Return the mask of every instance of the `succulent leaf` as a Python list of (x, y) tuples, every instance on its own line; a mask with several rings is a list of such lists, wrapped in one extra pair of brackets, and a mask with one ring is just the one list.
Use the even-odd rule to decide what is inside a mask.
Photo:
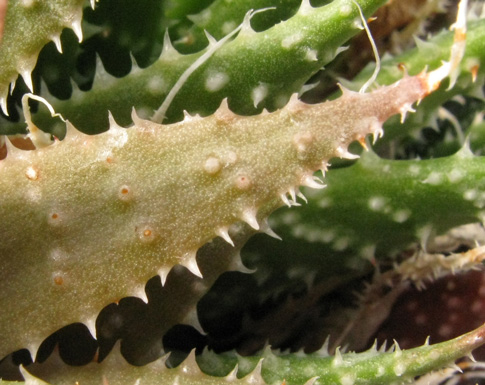
[[(379, 151), (393, 140), (409, 135), (415, 135), (417, 130), (431, 123), (432, 118), (436, 115), (436, 110), (447, 101), (458, 95), (475, 95), (483, 82), (483, 67), (478, 63), (483, 63), (485, 48), (485, 24), (482, 19), (468, 22), (467, 31), (466, 51), (461, 66), (461, 76), (455, 86), (451, 90), (447, 89), (446, 84), (421, 103), (416, 109), (417, 113), (409, 116), (404, 123), (395, 118), (387, 122), (385, 126), (386, 136), (376, 145), (374, 150)], [(376, 84), (389, 84), (398, 80), (402, 75), (403, 69), (410, 74), (417, 74), (426, 68), (431, 69), (437, 68), (443, 61), (448, 60), (449, 51), (453, 40), (453, 33), (449, 31), (444, 31), (428, 41), (417, 40), (417, 47), (402, 54), (384, 59), (381, 64), (381, 69), (376, 80)], [(371, 75), (374, 67), (370, 65), (361, 72), (350, 82), (344, 82), (345, 86), (357, 91)]]
[[(216, 236), (227, 238), (231, 225), (243, 221), (256, 230), (272, 211), (287, 201), (286, 193), (302, 185), (321, 188), (312, 173), (325, 166), (330, 158), (353, 156), (347, 152), (347, 144), (368, 134), (381, 135), (381, 123), (405, 106), (423, 97), (429, 92), (421, 77), (406, 77), (396, 84), (364, 95), (347, 91), (337, 100), (316, 105), (308, 105), (293, 98), (283, 110), (251, 117), (237, 116), (223, 103), (216, 113), (206, 118), (187, 117), (183, 122), (164, 126), (134, 116), (134, 126), (124, 130), (111, 118), (109, 132), (93, 136), (83, 134), (70, 125), (65, 139), (32, 151), (23, 151), (9, 145), (9, 154), (0, 164), (0, 177), (5, 183), (0, 186), (2, 220), (0, 230), (5, 239), (1, 246), (1, 253), (6, 259), (2, 267), (2, 295), (0, 307), (14, 309), (0, 320), (3, 342), (0, 355), (25, 346), (67, 323), (87, 320), (104, 306), (125, 296), (143, 293), (144, 283), (161, 269), (166, 271), (181, 263), (196, 275), (201, 275), (196, 262), (196, 254), (199, 248)], [(16, 299), (26, 288), (29, 294), (24, 302)], [(53, 318), (47, 302), (55, 306), (57, 315)], [(26, 317), (34, 308), (36, 315), (34, 320)], [(382, 107), (384, 99), (394, 101)], [(73, 310), (74, 302), (81, 305)], [(258, 162), (252, 161), (257, 153)]]
[(23, 0), (19, 1), (9, 1), (2, 40), (0, 44), (0, 105), (4, 113), (7, 113), (7, 94), (20, 74), (29, 89), (33, 91), (31, 75), (37, 60), (37, 56), (44, 45), (51, 41), (55, 42), (58, 50), (62, 51), (60, 36), (63, 28), (72, 28), (81, 42), (82, 38), (81, 22), (84, 0), (66, 0), (50, 1)]
[(334, 255), (334, 263), (348, 255), (356, 254), (366, 258), (387, 257), (406, 248), (416, 242), (426, 245), (426, 240), (434, 235), (440, 235), (454, 227), (483, 220), (483, 181), (484, 159), (473, 155), (465, 146), (459, 153), (449, 157), (425, 160), (388, 160), (380, 158), (373, 152), (364, 152), (359, 162), (349, 167), (336, 169), (326, 175), (325, 182), (329, 185), (326, 189), (305, 194), (312, 199), (297, 210), (281, 210), (271, 218), (272, 227), (286, 240), (300, 239), (319, 244), (318, 250), (329, 258)]
[[(368, 133), (379, 139), (387, 120), (390, 141), (375, 149), (379, 155), (400, 142), (394, 138), (416, 133), (445, 101), (460, 93), (482, 96), (485, 24), (483, 19), (470, 23), (467, 35), (462, 1), (453, 34), (443, 34), (411, 51), (385, 63), (377, 82), (387, 84), (368, 93), (351, 91), (344, 87), (336, 100), (310, 105), (297, 99), (311, 76), (343, 50), (342, 45), (364, 25), (366, 18), (386, 0), (335, 0), (331, 3), (287, 0), (245, 0), (240, 2), (184, 0), (157, 4), (138, 46), (129, 32), (130, 14), (112, 18), (114, 31), (104, 30), (124, 47), (118, 58), (126, 63), (128, 47), (143, 57), (142, 67), (154, 60), (160, 30), (170, 24), (160, 58), (144, 70), (134, 64), (129, 75), (116, 79), (102, 49), (93, 88), (85, 93), (76, 89), (69, 100), (61, 101), (44, 94), (54, 107), (38, 95), (28, 94), (22, 98), (25, 123), (0, 122), (0, 146), (0, 311), (0, 358), (22, 347), (35, 354), (45, 337), (70, 323), (83, 322), (96, 337), (97, 357), (105, 357), (118, 337), (123, 340), (105, 360), (82, 367), (64, 366), (55, 350), (47, 362), (21, 369), (27, 384), (92, 383), (267, 383), (310, 384), (330, 382), (345, 385), (402, 383), (454, 362), (484, 342), (484, 327), (445, 343), (408, 350), (377, 351), (375, 347), (363, 353), (344, 353), (339, 349), (330, 357), (326, 348), (314, 355), (265, 353), (245, 358), (204, 352), (197, 360), (194, 351), (178, 368), (168, 370), (161, 356), (168, 329), (183, 323), (201, 327), (195, 306), (222, 273), (229, 270), (245, 271), (239, 253), (249, 237), (258, 232), (277, 237), (268, 224), (268, 216), (284, 204), (290, 208), (275, 218), (280, 233), (291, 242), (271, 251), (281, 259), (267, 258), (256, 280), (271, 271), (273, 281), (293, 274), (280, 262), (290, 253), (301, 254), (314, 265), (319, 253), (318, 270), (301, 272), (304, 283), (311, 282), (316, 272), (325, 270), (320, 290), (325, 294), (369, 272), (375, 260), (395, 262), (394, 268), (383, 273), (380, 280), (409, 281), (420, 287), (427, 277), (476, 267), (483, 257), (483, 247), (448, 255), (426, 251), (430, 237), (462, 224), (484, 221), (483, 158), (472, 154), (467, 144), (457, 154), (440, 159), (395, 161), (368, 152), (352, 166), (331, 171), (327, 176), (328, 190), (314, 173), (327, 170), (331, 158), (358, 159), (350, 143), (357, 141), (369, 148)], [(33, 92), (31, 74), (41, 48), (52, 40), (59, 50), (82, 50), (75, 39), (60, 43), (62, 28), (72, 28), (81, 41), (81, 18), (84, 0), (22, 0), (9, 2), (4, 35), (0, 43), (0, 105), (6, 113), (7, 95), (19, 74)], [(128, 361), (145, 367), (132, 367), (120, 356), (128, 342), (105, 324), (102, 309), (121, 307), (127, 296), (143, 304), (156, 321), (137, 336), (153, 338), (146, 346), (134, 346)], [(424, 100), (415, 119), (404, 129), (393, 121), (396, 114), (403, 120), (414, 104), (436, 90), (432, 97)], [(480, 154), (483, 117), (478, 112), (472, 128), (472, 147)], [(73, 59), (68, 55), (64, 75), (53, 75), (68, 98), (71, 88), (61, 84), (72, 75)], [(276, 6), (277, 10), (266, 10), (250, 23), (247, 9)], [(460, 59), (460, 77), (451, 91), (438, 86), (447, 75), (453, 86)], [(49, 58), (40, 60), (37, 74), (46, 79), (51, 63)], [(423, 247), (406, 261), (403, 250), (415, 241)], [(311, 202), (299, 212), (294, 207), (307, 198), (298, 190), (304, 185)], [(44, 102), (43, 106), (31, 117), (28, 99)], [(365, 297), (374, 287), (392, 287), (375, 279), (360, 296)], [(40, 361), (50, 344), (56, 338), (48, 338), (36, 358)], [(100, 13), (84, 13), (95, 25)], [(367, 74), (365, 70), (352, 82), (357, 86)], [(203, 28), (208, 30), (205, 50), (201, 38)], [(404, 62), (411, 76), (396, 69)], [(96, 35), (89, 20), (82, 25)], [(99, 7), (120, 5), (106, 0)], [(451, 52), (451, 64), (440, 63)], [(426, 64), (439, 69), (429, 72), (423, 69)], [(334, 311), (341, 322), (342, 306)], [(12, 136), (27, 133), (27, 140)], [(159, 276), (157, 289), (150, 285)], [(371, 321), (380, 323), (378, 314)]]
[(484, 343), (484, 326), (456, 339), (433, 345), (424, 345), (415, 349), (401, 350), (396, 343), (387, 353), (378, 351), (375, 345), (368, 351), (361, 353), (342, 353), (338, 350), (335, 356), (330, 356), (323, 351), (318, 354), (302, 356), (297, 354), (276, 355), (267, 349), (262, 356), (248, 357), (236, 357), (228, 355), (217, 355), (206, 351), (197, 359), (193, 351), (183, 363), (172, 369), (166, 369), (164, 360), (159, 360), (144, 367), (133, 367), (125, 362), (116, 348), (108, 358), (99, 364), (93, 363), (84, 368), (65, 366), (55, 355), (45, 364), (48, 368), (48, 374), (44, 374), (45, 367), (26, 367), (32, 373), (53, 385), (60, 385), (76, 383), (101, 383), (184, 384), (188, 385), (195, 384), (266, 384), (285, 383), (289, 385), (298, 384), (373, 384), (406, 383), (415, 377), (454, 363), (455, 360), (470, 353), (474, 349)]
[[(292, 18), (265, 31), (256, 34), (248, 24), (239, 36), (219, 49), (187, 82), (183, 89), (178, 93), (167, 113), (167, 122), (181, 120), (185, 110), (192, 114), (208, 114), (214, 112), (224, 98), (228, 98), (228, 103), (232, 111), (244, 115), (258, 113), (264, 108), (274, 110), (286, 104), (292, 93), (299, 92), (302, 85), (325, 64), (334, 58), (339, 47), (358, 31), (355, 21), (358, 16), (357, 8), (348, 0), (339, 0), (319, 8), (314, 8), (309, 5), (302, 7)], [(160, 59), (146, 69), (133, 69), (130, 75), (117, 79), (101, 71), (91, 90), (85, 93), (78, 91), (67, 101), (51, 101), (56, 111), (60, 113), (80, 130), (87, 133), (99, 133), (109, 128), (107, 111), (110, 111), (120, 125), (131, 124), (130, 111), (134, 106), (141, 117), (148, 118), (159, 107), (169, 91), (185, 70), (203, 54), (180, 55), (167, 39)], [(44, 111), (34, 116), (34, 120), (42, 129), (52, 132), (54, 123)], [(366, 0), (359, 3), (366, 14), (371, 14), (385, 0)], [(24, 132), (25, 125), (4, 123), (0, 133), (9, 134)], [(54, 130), (55, 135), (62, 137), (64, 132)]]
[[(265, 0), (249, 0), (241, 1), (236, 4), (227, 2), (223, 0), (214, 0), (212, 4), (199, 12), (199, 13), (188, 16), (194, 24), (189, 28), (182, 24), (173, 28), (177, 33), (177, 39), (174, 43), (175, 47), (181, 52), (185, 53), (198, 51), (207, 45), (207, 40), (204, 31), (208, 32), (218, 40), (223, 37), (243, 21), (244, 15), (251, 9), (262, 9), (270, 7), (269, 12), (265, 12), (260, 14), (253, 19), (252, 24), (253, 28), (257, 31), (261, 31), (270, 27), (281, 21), (289, 18), (297, 11), (301, 3), (299, 0), (287, 0), (279, 1), (275, 8), (275, 1)], [(224, 24), (219, 21), (224, 19)]]

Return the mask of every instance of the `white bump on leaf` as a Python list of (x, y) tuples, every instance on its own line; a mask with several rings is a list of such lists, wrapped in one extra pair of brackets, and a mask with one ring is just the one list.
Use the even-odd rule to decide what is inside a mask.
[(205, 87), (207, 91), (211, 92), (215, 92), (221, 90), (229, 81), (229, 77), (226, 73), (220, 72), (216, 72), (211, 74), (207, 77), (207, 78), (205, 82)]
[(287, 36), (282, 40), (281, 45), (283, 48), (288, 49), (292, 47), (293, 45), (297, 44), (304, 39), (304, 35), (300, 32), (295, 33), (295, 34)]
[(217, 172), (221, 170), (222, 166), (221, 162), (220, 161), (217, 157), (211, 156), (206, 159), (206, 160), (204, 164), (204, 169), (207, 173), (212, 175), (217, 173)]
[(28, 179), (32, 181), (34, 181), (38, 179), (39, 175), (37, 169), (31, 166), (29, 166), (26, 171), (25, 174)]
[(307, 49), (305, 54), (305, 58), (307, 61), (312, 62), (318, 61), (318, 51), (313, 49)]

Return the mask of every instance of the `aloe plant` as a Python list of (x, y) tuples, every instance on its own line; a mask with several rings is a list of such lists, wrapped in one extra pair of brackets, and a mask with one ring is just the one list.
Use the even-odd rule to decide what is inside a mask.
[[(432, 278), (478, 267), (484, 253), (478, 248), (446, 257), (436, 238), (460, 226), (483, 221), (485, 201), (480, 150), (480, 115), (476, 106), (471, 149), (460, 130), (449, 147), (462, 150), (436, 159), (394, 159), (408, 155), (410, 138), (441, 115), (464, 126), (472, 119), (457, 119), (443, 109), (458, 95), (480, 101), (485, 44), (485, 22), (471, 10), (465, 26), (466, 4), (461, 4), (453, 27), (395, 57), (383, 60), (380, 72), (372, 76), (367, 68), (327, 101), (318, 96), (315, 104), (302, 102), (298, 95), (312, 88), (310, 79), (324, 66), (335, 66), (336, 58), (350, 38), (368, 27), (366, 19), (386, 5), (384, 0), (311, 2), (246, 0), (242, 2), (144, 1), (134, 5), (128, 1), (8, 1), (0, 49), (0, 135), (0, 218), (1, 293), (0, 342), (0, 378), (38, 383), (226, 383), (385, 383), (404, 382), (451, 364), (483, 343), (483, 328), (444, 343), (401, 350), (396, 342), (392, 351), (365, 349), (397, 298), (410, 286), (422, 287)], [(204, 331), (232, 327), (226, 306), (207, 307), (211, 295), (222, 300), (225, 294), (217, 291), (226, 271), (252, 273), (256, 303), (287, 292), (300, 279), (321, 298), (348, 292), (367, 280), (359, 302), (343, 303), (322, 318), (320, 332), (331, 336), (319, 354), (257, 353), (257, 343), (246, 358), (206, 351), (196, 359), (195, 352), (185, 359), (178, 329), (183, 324)], [(79, 335), (66, 345), (91, 338), (98, 353), (74, 352), (97, 362), (75, 368), (63, 364), (61, 334), (81, 322), (92, 337)], [(421, 143), (415, 138), (411, 154), (444, 152), (445, 142)], [(14, 374), (5, 368), (18, 361), (18, 349), (27, 349), (35, 363), (26, 358)], [(274, 348), (315, 348), (289, 345), (273, 335), (265, 335)], [(287, 303), (265, 308), (272, 315), (291, 309)], [(353, 141), (373, 150), (359, 158)], [(160, 355), (173, 350), (168, 362), (178, 368), (168, 370)], [(384, 316), (368, 311), (376, 304), (385, 304)], [(112, 345), (121, 338), (121, 354), (140, 367), (131, 366)], [(383, 271), (382, 277), (368, 278), (377, 264)], [(239, 284), (238, 278), (223, 287), (228, 293)], [(341, 353), (342, 343), (359, 352)], [(235, 306), (240, 314), (248, 311), (243, 302)], [(274, 246), (267, 235), (284, 240)], [(297, 316), (317, 305), (311, 301)], [(147, 316), (137, 321), (137, 308)], [(472, 233), (465, 240), (473, 245)]]

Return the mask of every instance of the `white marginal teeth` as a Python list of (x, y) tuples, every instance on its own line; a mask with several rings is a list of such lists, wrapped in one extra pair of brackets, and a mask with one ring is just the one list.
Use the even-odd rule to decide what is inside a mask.
[(3, 113), (7, 116), (8, 116), (7, 105), (7, 98), (5, 97), (0, 97), (0, 106), (2, 110)]
[(290, 188), (288, 191), (288, 192), (290, 195), (291, 199), (290, 204), (293, 206), (301, 206), (296, 200), (296, 192), (294, 188)]
[(242, 261), (240, 255), (238, 256), (236, 256), (232, 264), (231, 269), (245, 274), (250, 274), (255, 272), (257, 270), (255, 269), (250, 269), (245, 266)]
[(275, 233), (271, 228), (267, 220), (265, 220), (262, 224), (262, 231), (271, 237), (276, 239), (278, 240), (282, 240), (282, 238)]
[(169, 275), (170, 269), (168, 268), (161, 268), (158, 272), (159, 277), (160, 275), (162, 287), (163, 285), (164, 287), (167, 279), (168, 273)]
[(311, 378), (303, 385), (312, 385), (317, 381), (319, 377), (317, 376)]
[(313, 7), (311, 5), (309, 0), (303, 0), (298, 11), (299, 14), (304, 15), (304, 16), (309, 14), (313, 11)]
[(95, 327), (96, 322), (96, 318), (94, 317), (90, 318), (83, 321), (83, 323), (88, 329), (93, 338), (96, 338), (96, 325)]
[(208, 31), (204, 29), (204, 32), (207, 39), (208, 39), (209, 45), (213, 45), (217, 43), (217, 39), (212, 36)]
[(401, 119), (400, 122), (403, 123), (404, 123), (406, 116), (407, 112), (412, 112), (412, 113), (416, 112), (416, 110), (412, 108), (412, 105), (408, 103), (404, 105), (400, 108)]
[(289, 207), (296, 206), (302, 206), (296, 201), (296, 197), (294, 189), (293, 190), (288, 192), (291, 196), (292, 199), (291, 200), (285, 195), (287, 194), (280, 194), (280, 198), (282, 199), (283, 203)]
[(308, 203), (308, 201), (306, 197), (305, 198), (304, 194), (299, 191), (297, 194), (297, 196), (301, 198), (301, 199), (305, 201), (305, 203)]
[(144, 285), (139, 285), (134, 291), (133, 295), (138, 298), (139, 298), (147, 304), (148, 302), (148, 298), (145, 289), (145, 285), (143, 284)]
[(286, 195), (287, 194), (281, 194), (280, 196), (285, 205), (288, 205), (286, 206), (291, 207), (291, 204), (289, 200)]
[[(187, 313), (182, 322), (193, 327), (195, 329), (202, 335), (206, 335), (206, 334), (203, 328), (200, 323), (196, 308), (195, 307), (190, 310)], [(193, 363), (195, 366), (195, 368), (199, 368), (198, 367), (195, 360), (195, 355), (192, 356)]]
[(196, 259), (195, 254), (193, 255), (195, 256), (190, 257), (185, 261), (182, 263), (181, 264), (187, 268), (191, 273), (200, 278), (203, 278), (202, 274), (199, 269)]
[(254, 212), (250, 210), (245, 210), (242, 214), (242, 219), (255, 230), (259, 230), (261, 228), (260, 227), (257, 221), (256, 216)]
[(348, 150), (341, 147), (338, 147), (337, 150), (338, 156), (341, 158), (347, 159), (351, 160), (360, 158), (360, 156), (359, 155), (350, 153)]
[(264, 384), (265, 382), (262, 377), (261, 374), (263, 358), (261, 358), (258, 363), (254, 370), (243, 378), (244, 381), (248, 384)]
[(134, 106), (132, 109), (131, 118), (135, 126), (139, 126), (143, 124), (143, 119), (141, 119), (138, 115), (136, 110)]
[(110, 111), (108, 111), (108, 117), (110, 129), (123, 129), (122, 127), (118, 125)]
[(71, 27), (78, 39), (79, 43), (81, 43), (83, 39), (83, 34), (81, 24), (81, 20), (79, 19), (73, 21)]
[(20, 73), (25, 83), (31, 92), (33, 92), (33, 86), (31, 74), (31, 71), (25, 70)]
[(61, 40), (59, 35), (57, 35), (53, 37), (52, 40), (55, 44), (58, 51), (58, 52), (62, 54), (63, 53), (62, 48)]
[(330, 164), (326, 162), (323, 162), (320, 168), (320, 170), (322, 174), (322, 175), (324, 178), (326, 173), (328, 170), (328, 166), (329, 168)]
[(302, 183), (304, 185), (308, 187), (318, 189), (322, 189), (326, 187), (321, 181), (317, 179), (313, 176), (307, 176)]
[(379, 128), (374, 131), (373, 132), (373, 144), (375, 144), (378, 139), (382, 137), (384, 133), (382, 128)]
[(169, 54), (169, 55), (174, 53), (177, 52), (173, 46), (167, 29), (165, 32), (163, 42), (162, 55), (165, 54)]
[(372, 133), (373, 137), (373, 144), (375, 144), (377, 140), (377, 139), (381, 138), (384, 134), (384, 132), (381, 124), (377, 120), (372, 123), (371, 128)]
[(232, 371), (225, 377), (224, 376), (224, 380), (228, 383), (229, 383), (233, 382), (237, 380), (238, 364), (236, 364), (236, 365)]
[(233, 241), (229, 235), (228, 230), (227, 228), (221, 228), (217, 230), (216, 229), (216, 234), (222, 238), (228, 243), (233, 246), (234, 246), (234, 242)]
[(14, 91), (16, 84), (16, 80), (13, 80), (10, 84), (10, 95), (12, 95)]
[(267, 227), (264, 231), (264, 233), (273, 238), (281, 241), (282, 239), (279, 235), (274, 232), (270, 227)]
[[(23, 365), (19, 365), (19, 370), (24, 379), (25, 383), (28, 384), (40, 384), (41, 382), (40, 380), (25, 369)], [(32, 357), (35, 357), (35, 353), (33, 353), (31, 352)]]

